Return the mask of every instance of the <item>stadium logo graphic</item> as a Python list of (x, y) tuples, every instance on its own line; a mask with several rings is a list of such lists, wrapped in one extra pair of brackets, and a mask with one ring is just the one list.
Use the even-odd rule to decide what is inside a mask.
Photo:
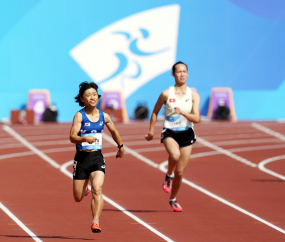
[(176, 49), (179, 21), (180, 5), (174, 4), (148, 10), (129, 16), (114, 23), (102, 29), (85, 39), (71, 50), (70, 54), (79, 65), (90, 77), (94, 82), (98, 84), (103, 91), (108, 90), (121, 89), (124, 95), (124, 99), (128, 97), (139, 88), (156, 77), (171, 69), (176, 57)]

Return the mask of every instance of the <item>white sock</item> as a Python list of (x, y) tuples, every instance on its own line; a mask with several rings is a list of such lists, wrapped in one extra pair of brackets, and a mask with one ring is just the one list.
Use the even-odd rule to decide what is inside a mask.
[(173, 178), (174, 176), (173, 172), (170, 176), (167, 171), (166, 175), (169, 177)]
[(169, 201), (172, 202), (176, 201), (176, 198), (172, 199), (169, 198)]
[(99, 219), (95, 218), (93, 218), (92, 223), (94, 222), (98, 224), (99, 226)]

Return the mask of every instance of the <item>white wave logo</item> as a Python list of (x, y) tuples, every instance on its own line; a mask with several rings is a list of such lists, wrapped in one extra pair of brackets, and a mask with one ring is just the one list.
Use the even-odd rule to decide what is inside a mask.
[(152, 9), (135, 14), (118, 21), (93, 34), (84, 40), (71, 50), (70, 54), (86, 73), (90, 76), (92, 80), (98, 84), (103, 91), (107, 90), (122, 89), (125, 99), (139, 88), (156, 77), (171, 69), (172, 66), (175, 61), (180, 9), (179, 5), (175, 4)]

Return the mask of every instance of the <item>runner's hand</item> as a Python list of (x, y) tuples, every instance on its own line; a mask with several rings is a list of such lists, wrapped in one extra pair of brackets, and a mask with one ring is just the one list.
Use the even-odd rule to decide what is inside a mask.
[(85, 136), (84, 139), (85, 137), (85, 142), (88, 142), (90, 144), (94, 143), (97, 139), (96, 137), (90, 136)]
[(175, 107), (174, 109), (177, 114), (182, 114), (183, 111), (178, 107)]
[(146, 135), (145, 134), (145, 138), (148, 142), (149, 141), (153, 139), (153, 134), (149, 133)]
[(116, 155), (116, 158), (122, 158), (124, 154), (124, 148), (122, 147), (123, 148), (119, 149)]

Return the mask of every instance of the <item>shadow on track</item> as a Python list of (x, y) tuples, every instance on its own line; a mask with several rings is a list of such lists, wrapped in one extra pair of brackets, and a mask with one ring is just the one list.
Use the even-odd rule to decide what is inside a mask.
[(123, 211), (115, 209), (103, 209), (103, 211), (120, 212), (132, 212), (136, 213), (134, 212), (143, 213), (158, 213), (165, 212), (169, 212), (173, 213), (173, 211), (171, 210), (167, 211), (163, 211), (149, 210), (123, 210)]
[(278, 179), (252, 179), (252, 181), (257, 182), (285, 182), (284, 180)]
[[(88, 239), (84, 238), (72, 237), (56, 236), (36, 236), (40, 239), (62, 239), (79, 240), (93, 240), (93, 241), (97, 239)], [(17, 239), (24, 238), (33, 238), (30, 236), (25, 236), (9, 235), (0, 235), (0, 237), (15, 238), (19, 238)]]

